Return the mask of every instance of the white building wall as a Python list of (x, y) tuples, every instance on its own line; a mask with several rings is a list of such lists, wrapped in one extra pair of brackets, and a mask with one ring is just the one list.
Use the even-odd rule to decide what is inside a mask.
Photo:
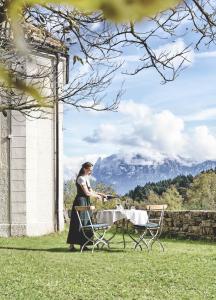
[[(64, 230), (64, 222), (63, 211), (64, 209), (63, 204), (64, 202), (63, 197), (64, 181), (63, 162), (63, 116), (64, 112), (62, 103), (59, 103), (59, 224), (60, 230)], [(60, 88), (63, 88), (63, 86), (66, 82), (66, 62), (63, 58), (59, 63), (59, 67), (58, 72), (59, 70), (59, 82)]]
[[(46, 119), (26, 120), (26, 150), (27, 148), (26, 160), (27, 174), (26, 179), (27, 217), (27, 235), (37, 235), (46, 234), (54, 231), (56, 227), (56, 179), (55, 161), (56, 157), (55, 133), (55, 108), (46, 115)], [(59, 182), (59, 197), (58, 201), (59, 205), (59, 229), (64, 230), (63, 205), (63, 104), (59, 104)], [(55, 75), (54, 71), (56, 62), (56, 56), (41, 55), (37, 56), (35, 61), (36, 65), (33, 64), (28, 66), (27, 72), (31, 73), (36, 71), (37, 66), (46, 66), (50, 71), (51, 69), (50, 76), (46, 78), (45, 86), (43, 85), (43, 95), (49, 95), (55, 91)], [(62, 88), (65, 83), (66, 67), (66, 62), (64, 59), (60, 59), (58, 67), (58, 80), (59, 88)]]
[[(12, 139), (11, 137), (10, 153), (8, 144), (4, 144), (4, 151), (0, 150), (0, 154), (5, 158), (0, 157), (0, 172), (5, 175), (0, 180), (0, 188), (3, 183), (5, 191), (1, 188), (0, 197), (1, 204), (0, 213), (0, 236), (6, 236), (10, 235), (15, 236), (24, 235), (33, 236), (47, 234), (53, 232), (56, 227), (56, 218), (55, 209), (56, 197), (55, 150), (55, 113), (54, 109), (50, 109), (46, 119), (26, 118), (18, 112), (12, 112), (11, 129)], [(38, 66), (46, 66), (49, 70), (49, 76), (47, 76), (43, 92), (47, 95), (54, 92), (54, 72), (55, 56), (40, 53), (34, 57), (35, 59), (30, 63), (26, 64), (27, 68), (27, 73), (33, 75), (37, 70)], [(63, 106), (61, 103), (59, 106), (59, 202), (59, 220), (60, 230), (64, 229), (63, 208)], [(65, 60), (60, 59), (59, 68), (59, 85), (62, 86), (65, 81)], [(38, 116), (38, 112), (33, 112), (32, 117)], [(10, 191), (8, 186), (10, 176)], [(1, 164), (4, 159), (4, 166)], [(10, 166), (10, 173), (7, 168)], [(4, 135), (8, 134), (5, 130)], [(4, 193), (4, 202), (2, 196)], [(5, 157), (7, 152), (7, 160)], [(9, 164), (9, 156), (11, 157)]]
[(27, 218), (27, 235), (37, 235), (46, 234), (54, 231), (55, 218), (54, 213), (55, 198), (54, 189), (54, 150), (53, 127), (53, 119), (52, 117), (46, 120), (40, 119), (31, 121), (27, 120), (26, 125), (26, 178), (26, 196)]
[(0, 236), (2, 236), (6, 237), (10, 235), (10, 218), (9, 197), (9, 139), (7, 138), (9, 133), (8, 123), (8, 118), (4, 117), (1, 112), (0, 115)]
[[(45, 119), (26, 119), (26, 151), (27, 149), (26, 158), (26, 196), (27, 218), (27, 235), (32, 236), (46, 234), (53, 232), (55, 228), (55, 170), (54, 166), (55, 158), (55, 147), (54, 124), (54, 110), (50, 108), (49, 112), (47, 109), (48, 114), (44, 115)], [(50, 76), (43, 80), (43, 89), (42, 91), (44, 95), (50, 95), (54, 92), (53, 56), (44, 55), (34, 56), (31, 64), (27, 64), (27, 74), (34, 75), (41, 66), (48, 68)], [(33, 113), (32, 116), (37, 117), (38, 113)]]
[(10, 218), (11, 226), (11, 235), (14, 236), (22, 235), (26, 235), (26, 121), (25, 117), (18, 112), (13, 110), (11, 117), (11, 131), (10, 154), (11, 158), (10, 159), (10, 200), (9, 200), (11, 219)]

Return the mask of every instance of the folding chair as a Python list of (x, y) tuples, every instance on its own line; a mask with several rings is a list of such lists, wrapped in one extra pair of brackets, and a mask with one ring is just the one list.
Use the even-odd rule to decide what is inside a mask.
[(101, 243), (109, 248), (109, 243), (104, 237), (106, 231), (111, 227), (107, 224), (93, 223), (92, 217), (92, 213), (95, 208), (94, 206), (75, 206), (75, 209), (79, 220), (80, 228), (83, 234), (86, 239), (86, 241), (81, 248), (81, 252), (83, 251), (84, 247), (88, 245), (89, 244), (93, 245), (92, 252), (93, 253), (95, 246), (99, 247), (100, 242)]
[[(160, 242), (159, 238), (162, 232), (163, 227), (164, 211), (167, 207), (167, 206), (168, 205), (165, 204), (161, 205), (147, 205), (146, 207), (148, 214), (149, 219), (147, 223), (143, 225), (134, 225), (135, 230), (142, 233), (141, 234), (138, 240), (133, 239), (135, 242), (135, 249), (139, 246), (142, 251), (142, 248), (141, 243), (143, 243), (146, 247), (148, 251), (153, 249), (152, 248), (153, 244), (157, 241), (158, 242), (160, 246), (162, 251), (164, 251), (164, 247), (162, 243)], [(156, 214), (160, 214), (159, 215), (158, 217), (151, 218), (152, 213)], [(148, 233), (150, 237), (148, 239)]]

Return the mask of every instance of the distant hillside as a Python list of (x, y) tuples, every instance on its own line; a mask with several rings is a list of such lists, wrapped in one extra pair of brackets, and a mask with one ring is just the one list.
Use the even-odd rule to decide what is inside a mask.
[(161, 196), (166, 190), (172, 186), (175, 186), (180, 195), (184, 198), (185, 198), (187, 190), (191, 185), (193, 181), (194, 177), (191, 175), (179, 175), (173, 179), (169, 179), (160, 181), (155, 183), (149, 182), (151, 183), (147, 183), (143, 186), (136, 186), (134, 189), (129, 191), (126, 195), (127, 196), (128, 196), (134, 200), (147, 199), (149, 194), (151, 191), (155, 193), (159, 196)]
[(157, 182), (163, 180), (170, 179), (174, 178), (179, 175), (196, 175), (202, 171), (216, 168), (216, 161), (212, 161), (196, 162), (189, 161), (183, 158), (173, 159), (166, 158), (161, 161), (151, 160), (139, 154), (135, 155), (129, 159), (119, 155), (114, 154), (110, 156), (103, 159), (99, 158), (95, 164), (93, 170), (93, 174), (97, 181), (105, 183), (106, 185), (110, 185), (120, 194), (124, 194), (133, 189), (138, 185), (143, 186), (149, 182)]

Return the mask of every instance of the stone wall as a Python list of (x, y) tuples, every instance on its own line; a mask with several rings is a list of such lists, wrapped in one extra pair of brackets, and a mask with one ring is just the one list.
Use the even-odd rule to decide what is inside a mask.
[(216, 211), (165, 211), (164, 220), (163, 235), (171, 237), (178, 237), (194, 239), (202, 239), (216, 241)]

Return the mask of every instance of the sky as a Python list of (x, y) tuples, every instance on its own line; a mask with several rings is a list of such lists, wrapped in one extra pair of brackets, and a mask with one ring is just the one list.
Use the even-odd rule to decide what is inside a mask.
[[(139, 153), (154, 160), (160, 160), (166, 157), (175, 158), (180, 156), (195, 161), (203, 161), (209, 159), (216, 159), (216, 71), (216, 49), (203, 49), (196, 54), (192, 49), (188, 56), (190, 61), (177, 79), (164, 85), (161, 84), (161, 79), (154, 69), (146, 70), (135, 76), (122, 75), (119, 71), (107, 92), (107, 97), (111, 99), (115, 94), (124, 79), (124, 92), (117, 112), (78, 111), (66, 106), (64, 114), (64, 169), (65, 179), (72, 178), (78, 171), (81, 164), (86, 161), (96, 162), (99, 157), (105, 157), (112, 154), (131, 155), (135, 153)], [(137, 58), (137, 49), (125, 54), (126, 67), (133, 66)], [(172, 47), (172, 51), (185, 45), (183, 38), (179, 38), (172, 46), (168, 43), (162, 47)]]

